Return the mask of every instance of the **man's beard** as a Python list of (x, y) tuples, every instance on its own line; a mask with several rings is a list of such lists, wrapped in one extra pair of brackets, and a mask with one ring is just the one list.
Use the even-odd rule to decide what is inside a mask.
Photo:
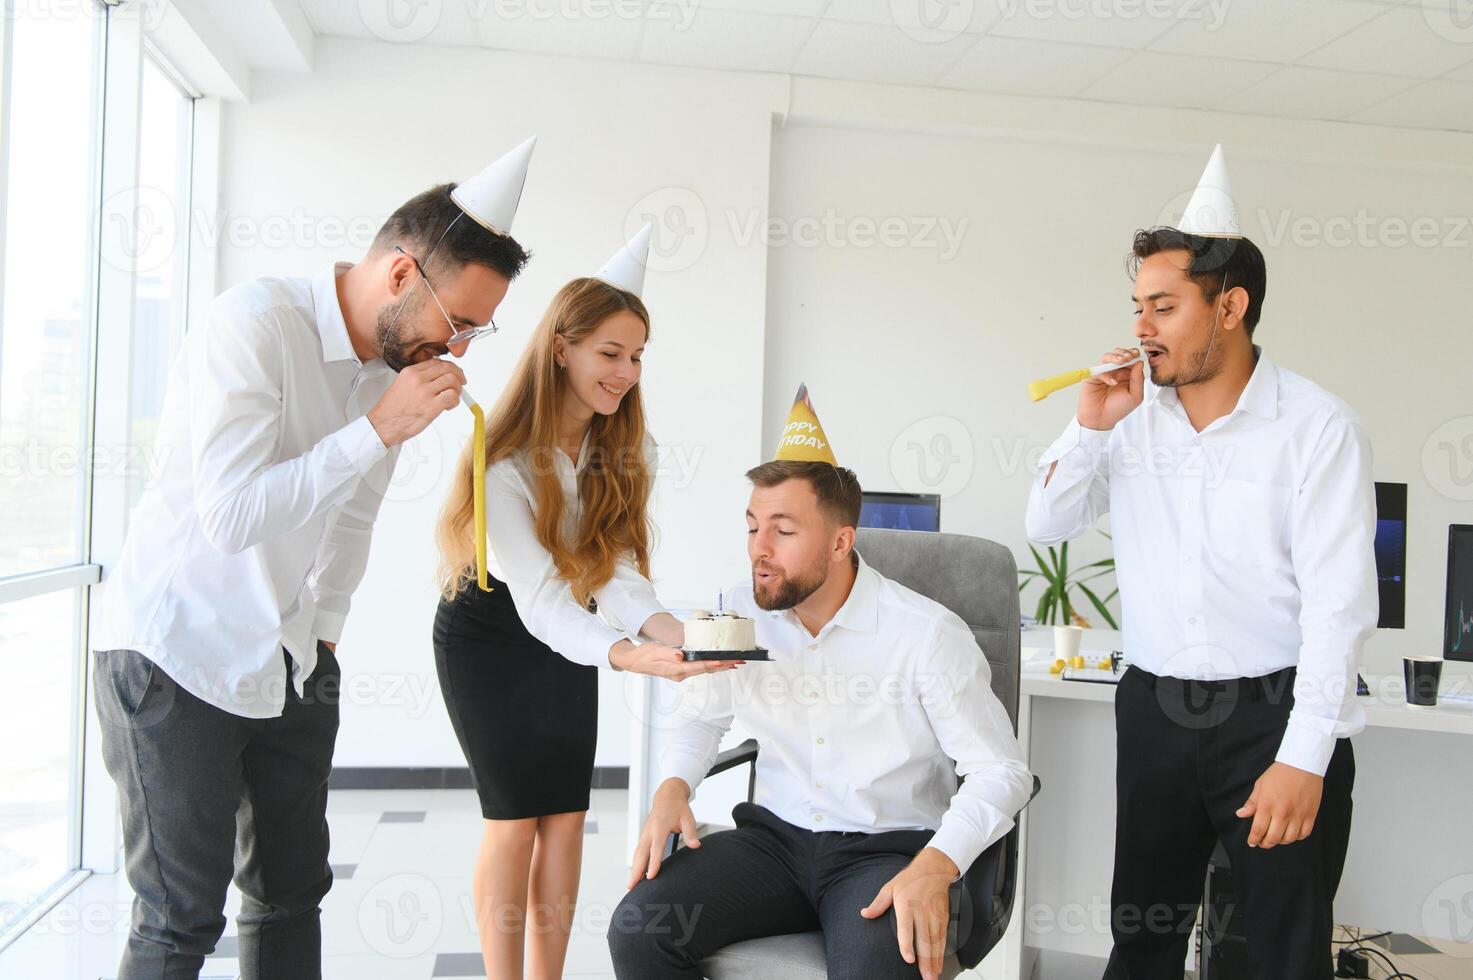
[(423, 301), (406, 303), (401, 310), (397, 304), (385, 305), (378, 313), (378, 334), (382, 360), (396, 373), (411, 365), (420, 349), (431, 349), (437, 357), (447, 354), (449, 350), (441, 345), (423, 343), (417, 336), (410, 336), (405, 323), (418, 313)]
[(1168, 375), (1164, 375), (1154, 369), (1150, 375), (1150, 381), (1159, 387), (1168, 388), (1180, 387), (1211, 380), (1222, 370), (1225, 353), (1223, 347), (1214, 343), (1215, 336), (1210, 336), (1209, 342), (1193, 355), (1189, 357), (1190, 364)]
[(825, 584), (827, 577), (827, 564), (819, 564), (807, 578), (784, 576), (782, 583), (773, 593), (763, 593), (757, 583), (754, 570), (753, 587), (754, 599), (760, 608), (770, 611), (790, 609), (805, 600)]

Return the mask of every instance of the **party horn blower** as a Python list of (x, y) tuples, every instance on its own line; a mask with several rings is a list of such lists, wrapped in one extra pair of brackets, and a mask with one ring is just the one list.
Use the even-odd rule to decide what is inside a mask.
[(487, 546), (487, 520), (485, 488), (486, 455), (484, 409), (462, 388), (461, 398), (471, 411), (473, 418), (472, 455), (472, 474), (477, 586), (484, 592), (494, 591), (489, 585)]
[(1130, 367), (1145, 357), (1144, 353), (1138, 353), (1135, 357), (1123, 363), (1102, 363), (1092, 367), (1069, 371), (1050, 377), (1032, 382), (1028, 385), (1028, 392), (1033, 401), (1038, 401), (1055, 392), (1092, 377), (1112, 371)]

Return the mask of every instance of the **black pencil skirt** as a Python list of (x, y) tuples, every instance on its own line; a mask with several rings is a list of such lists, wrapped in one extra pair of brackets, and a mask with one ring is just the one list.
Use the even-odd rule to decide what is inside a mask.
[(485, 819), (516, 819), (589, 810), (597, 731), (598, 668), (572, 663), (531, 635), (522, 624), (505, 583), (492, 579), (493, 592), (483, 592), (473, 584), (453, 599), (440, 601), (433, 626), (433, 644), (440, 686), (452, 725), (465, 755)]

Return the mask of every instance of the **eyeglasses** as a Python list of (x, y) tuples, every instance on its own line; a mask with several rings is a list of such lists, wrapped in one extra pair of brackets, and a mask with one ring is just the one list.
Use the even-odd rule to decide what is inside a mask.
[[(417, 258), (399, 245), (394, 245), (393, 249), (411, 259), (421, 278), (415, 282), (416, 287), (422, 279), (426, 288), (451, 330), (451, 335), (445, 344), (450, 345), (467, 343), (480, 337), (495, 333), (499, 330), (493, 320), (484, 325), (459, 329), (435, 293), (426, 273)], [(397, 322), (399, 316), (413, 291), (413, 286), (405, 295), (389, 326)]]

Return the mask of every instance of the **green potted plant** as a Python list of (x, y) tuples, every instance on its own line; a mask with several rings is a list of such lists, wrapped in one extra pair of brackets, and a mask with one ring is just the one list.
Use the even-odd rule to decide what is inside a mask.
[(1099, 560), (1074, 569), (1069, 568), (1067, 541), (1056, 548), (1047, 547), (1047, 560), (1033, 544), (1029, 546), (1038, 566), (1037, 570), (1029, 569), (1020, 570), (1020, 593), (1036, 578), (1044, 586), (1037, 603), (1035, 618), (1040, 625), (1044, 624), (1090, 628), (1091, 624), (1081, 613), (1073, 595), (1076, 590), (1086, 598), (1110, 629), (1120, 628), (1106, 604), (1118, 594), (1118, 587), (1102, 598), (1098, 595), (1103, 585), (1098, 584), (1093, 588), (1088, 584), (1114, 574), (1114, 557)]

